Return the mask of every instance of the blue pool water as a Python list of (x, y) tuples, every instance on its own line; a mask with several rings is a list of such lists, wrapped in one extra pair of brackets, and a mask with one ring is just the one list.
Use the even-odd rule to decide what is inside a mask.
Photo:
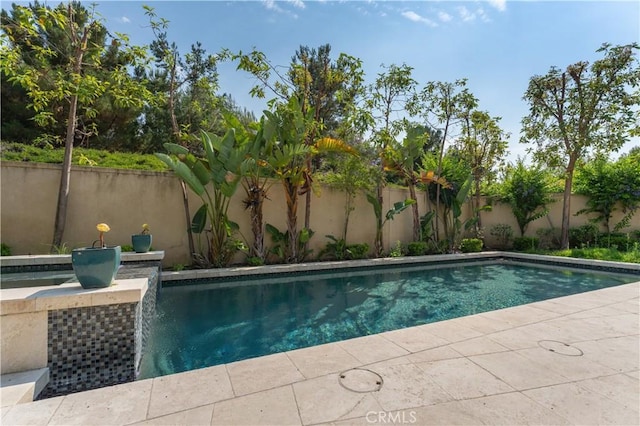
[(425, 266), (343, 273), (271, 278), (244, 282), (235, 282), (230, 287), (218, 288), (205, 284), (163, 288), (160, 294), (147, 350), (142, 359), (140, 377), (148, 378), (366, 335), (464, 316), (637, 281), (640, 277), (495, 262), (491, 264), (462, 264), (443, 267)]

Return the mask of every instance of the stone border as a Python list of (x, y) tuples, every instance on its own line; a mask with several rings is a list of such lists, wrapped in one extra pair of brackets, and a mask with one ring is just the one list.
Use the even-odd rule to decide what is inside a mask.
[[(37, 271), (48, 270), (72, 270), (70, 253), (65, 255), (32, 255), (4, 256), (0, 257), (0, 271), (4, 273)], [(161, 262), (164, 257), (164, 251), (155, 251), (144, 253), (127, 252), (121, 253), (121, 263), (124, 264), (153, 262)]]
[(308, 263), (237, 267), (180, 271), (170, 271), (161, 273), (163, 285), (178, 285), (202, 281), (237, 279), (265, 278), (277, 274), (292, 274), (308, 272), (317, 272), (343, 270), (363, 270), (393, 266), (414, 265), (426, 265), (443, 262), (452, 263), (460, 263), (505, 260), (512, 260), (543, 264), (636, 275), (640, 275), (640, 264), (594, 260), (498, 251), (474, 253), (415, 256), (408, 256), (397, 258), (381, 258), (361, 260), (312, 262)]

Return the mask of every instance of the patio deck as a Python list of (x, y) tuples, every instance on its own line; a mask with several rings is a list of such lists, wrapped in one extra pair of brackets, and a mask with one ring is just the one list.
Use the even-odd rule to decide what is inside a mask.
[(369, 336), (85, 392), (2, 408), (2, 425), (205, 425), (310, 425), (325, 424), (348, 425), (393, 424), (538, 424), (561, 425), (612, 424), (629, 425), (640, 424), (640, 286), (640, 282)]

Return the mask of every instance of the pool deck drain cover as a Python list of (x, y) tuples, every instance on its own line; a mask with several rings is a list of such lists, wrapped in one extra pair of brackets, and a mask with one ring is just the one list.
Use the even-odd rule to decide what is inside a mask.
[(354, 392), (361, 393), (375, 392), (381, 389), (383, 382), (382, 376), (368, 369), (354, 368), (355, 369), (348, 370), (339, 374), (339, 383), (346, 389)]
[(537, 342), (539, 346), (544, 349), (561, 355), (570, 356), (582, 356), (584, 352), (580, 349), (563, 342), (552, 340), (541, 340)]

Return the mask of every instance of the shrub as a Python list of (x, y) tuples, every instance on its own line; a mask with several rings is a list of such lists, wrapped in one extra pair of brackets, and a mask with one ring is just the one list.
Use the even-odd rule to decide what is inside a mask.
[(479, 252), (482, 252), (483, 242), (481, 239), (474, 238), (462, 239), (460, 246), (460, 250), (464, 253)]
[(514, 239), (513, 247), (516, 251), (520, 251), (535, 250), (539, 247), (539, 239), (536, 237), (518, 237)]
[(346, 250), (348, 259), (354, 259), (352, 260), (361, 259), (365, 259), (368, 257), (370, 246), (366, 243), (359, 244), (354, 244), (348, 245)]
[(511, 226), (506, 224), (498, 224), (493, 226), (490, 230), (490, 235), (496, 237), (499, 246), (496, 248), (504, 249), (508, 249), (511, 245), (513, 241), (513, 230)]
[(3, 256), (11, 256), (11, 247), (4, 243), (1, 243), (0, 246), (0, 255)]
[(389, 254), (390, 257), (403, 257), (404, 255), (404, 251), (402, 245), (402, 243), (398, 240), (395, 245), (391, 250)]
[(347, 255), (347, 245), (345, 239), (338, 239), (332, 235), (326, 235), (326, 237), (332, 241), (328, 242), (318, 255), (318, 259), (341, 260), (346, 259)]
[(598, 236), (598, 247), (614, 248), (620, 251), (628, 251), (633, 249), (634, 244), (635, 240), (631, 238), (631, 234), (613, 233), (608, 234), (603, 233)]
[(264, 260), (261, 258), (257, 256), (250, 256), (252, 257), (247, 257), (246, 261), (249, 266), (260, 266), (264, 265)]
[(584, 246), (594, 246), (598, 237), (598, 228), (595, 224), (591, 223), (576, 227), (569, 229), (569, 242), (571, 247), (581, 248)]
[(121, 245), (121, 252), (132, 252), (134, 251), (133, 246), (128, 244), (123, 244), (125, 245)]
[(416, 241), (408, 243), (407, 248), (407, 254), (410, 256), (416, 256), (425, 255), (428, 247), (427, 242), (423, 241)]
[(544, 228), (536, 231), (536, 234), (539, 239), (539, 248), (545, 250), (559, 249), (561, 246), (561, 236), (559, 231), (555, 228)]

